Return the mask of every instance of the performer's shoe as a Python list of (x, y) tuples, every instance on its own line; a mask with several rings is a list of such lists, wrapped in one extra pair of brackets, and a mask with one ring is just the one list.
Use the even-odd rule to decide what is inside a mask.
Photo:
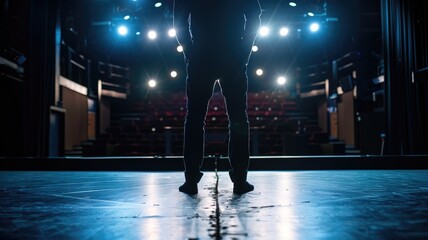
[(179, 191), (190, 195), (194, 195), (198, 193), (198, 190), (197, 183), (189, 182), (186, 181), (184, 184), (179, 187)]
[(190, 195), (194, 195), (198, 193), (198, 189), (197, 185), (203, 175), (203, 173), (198, 173), (198, 175), (195, 175), (185, 174), (186, 180), (184, 184), (179, 187), (179, 191)]
[(254, 186), (246, 181), (244, 182), (235, 182), (234, 184), (233, 193), (238, 194), (243, 194), (254, 190)]
[(254, 190), (254, 186), (246, 181), (247, 173), (248, 172), (245, 172), (241, 174), (237, 174), (232, 170), (228, 172), (231, 179), (234, 184), (233, 193), (238, 194), (243, 194)]

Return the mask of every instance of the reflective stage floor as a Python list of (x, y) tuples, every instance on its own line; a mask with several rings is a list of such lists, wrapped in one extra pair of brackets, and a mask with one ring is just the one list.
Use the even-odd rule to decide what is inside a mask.
[(0, 239), (272, 239), (428, 239), (428, 170), (341, 170), (337, 171), (253, 171), (249, 173), (249, 181), (255, 185), (255, 191), (240, 196), (232, 194), (232, 185), (226, 172), (206, 172), (199, 185), (199, 195), (189, 196), (179, 192), (178, 187), (184, 180), (182, 172), (18, 172), (6, 171), (0, 172)]

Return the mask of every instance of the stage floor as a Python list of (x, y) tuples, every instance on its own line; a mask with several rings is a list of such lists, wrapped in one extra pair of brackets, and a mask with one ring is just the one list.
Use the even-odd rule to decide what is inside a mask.
[(199, 195), (189, 196), (178, 191), (178, 187), (183, 181), (183, 174), (179, 172), (16, 172), (0, 171), (0, 239), (272, 239), (428, 239), (428, 170), (347, 170), (341, 171), (255, 171), (249, 173), (249, 181), (255, 185), (255, 191), (240, 196), (232, 194), (232, 185), (226, 172), (218, 172), (218, 179), (215, 172), (206, 172), (199, 185)]

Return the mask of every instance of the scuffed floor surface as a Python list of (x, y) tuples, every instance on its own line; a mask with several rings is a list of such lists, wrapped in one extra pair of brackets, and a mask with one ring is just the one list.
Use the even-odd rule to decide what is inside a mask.
[(428, 239), (428, 171), (377, 171), (305, 171), (249, 172), (249, 181), (255, 185), (255, 191), (241, 196), (232, 194), (232, 185), (226, 172), (218, 173), (218, 183), (215, 172), (206, 172), (199, 185), (199, 195), (189, 196), (179, 192), (178, 187), (184, 181), (182, 172), (0, 172), (0, 239), (222, 239)]

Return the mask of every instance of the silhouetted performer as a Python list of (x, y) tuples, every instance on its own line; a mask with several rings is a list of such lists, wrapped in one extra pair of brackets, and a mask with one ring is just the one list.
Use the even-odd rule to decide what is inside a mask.
[(249, 125), (247, 113), (247, 81), (246, 68), (253, 43), (259, 29), (261, 12), (259, 2), (255, 0), (174, 0), (174, 27), (177, 32), (177, 38), (184, 51), (185, 59), (187, 66), (187, 84), (186, 88), (187, 102), (187, 113), (185, 121), (184, 142), (185, 183), (178, 189), (182, 192), (195, 195), (198, 191), (197, 184), (203, 175), (200, 171), (204, 154), (204, 128), (208, 104), (211, 97), (215, 83), (218, 79), (226, 102), (229, 125), (229, 160), (232, 168), (229, 173), (234, 186), (233, 193), (242, 194), (253, 190), (254, 186), (247, 182), (247, 172), (249, 164)]

